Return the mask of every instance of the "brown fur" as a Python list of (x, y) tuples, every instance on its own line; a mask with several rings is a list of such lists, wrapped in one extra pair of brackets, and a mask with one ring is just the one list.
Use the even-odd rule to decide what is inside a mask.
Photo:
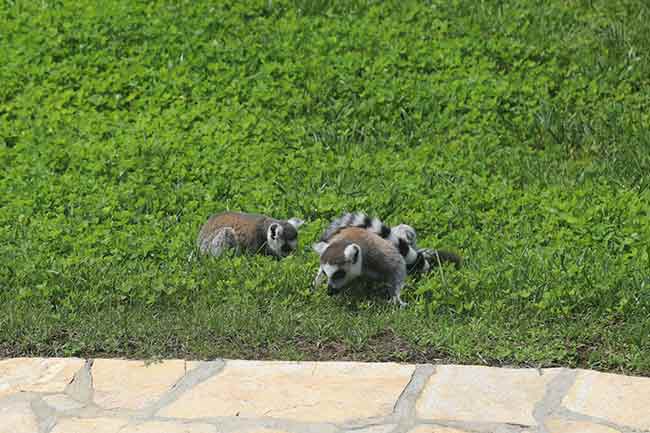
[(363, 228), (352, 227), (343, 229), (330, 239), (329, 245), (321, 257), (321, 262), (331, 264), (341, 264), (341, 260), (344, 260), (344, 251), (347, 246), (353, 243), (358, 245), (361, 248), (363, 273), (368, 276), (374, 279), (391, 280), (406, 273), (404, 259), (396, 247), (390, 242), (384, 239), (372, 232)]
[(283, 229), (283, 237), (288, 240), (292, 240), (297, 238), (297, 230), (289, 223), (262, 215), (233, 212), (226, 212), (211, 216), (201, 229), (197, 241), (199, 248), (210, 243), (212, 240), (221, 229), (229, 227), (233, 230), (238, 247), (250, 253), (255, 253), (259, 252), (272, 253), (271, 251), (267, 251), (267, 231), (270, 225), (274, 223), (280, 224)]

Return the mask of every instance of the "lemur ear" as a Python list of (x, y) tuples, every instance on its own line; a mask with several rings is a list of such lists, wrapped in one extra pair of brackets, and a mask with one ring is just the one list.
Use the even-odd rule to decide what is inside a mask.
[(296, 217), (289, 219), (287, 222), (292, 225), (295, 229), (297, 229), (304, 224), (304, 221), (298, 218), (294, 218)]
[(325, 251), (328, 246), (329, 245), (325, 242), (319, 242), (312, 245), (313, 250), (320, 255)]
[(405, 224), (401, 224), (392, 228), (391, 231), (394, 236), (398, 238), (405, 238), (409, 245), (415, 245), (417, 238), (417, 236), (414, 228)]
[(360, 248), (359, 246), (355, 244), (351, 244), (346, 247), (344, 251), (344, 255), (347, 261), (348, 261), (353, 264), (356, 264), (359, 258), (360, 252)]
[(269, 226), (269, 231), (271, 239), (276, 240), (279, 238), (282, 233), (282, 229), (281, 225), (277, 223), (274, 223)]

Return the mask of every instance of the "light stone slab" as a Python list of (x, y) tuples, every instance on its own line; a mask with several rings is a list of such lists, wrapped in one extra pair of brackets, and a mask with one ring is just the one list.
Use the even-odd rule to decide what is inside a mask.
[(33, 412), (29, 401), (24, 400), (6, 403), (0, 406), (0, 433), (38, 433), (39, 431), (38, 421), (35, 414)]
[(223, 416), (264, 417), (303, 421), (341, 422), (347, 420), (389, 415), (401, 393), (409, 382), (415, 366), (390, 363), (371, 364), (347, 362), (274, 362), (252, 361), (228, 361), (223, 371), (184, 394), (178, 400), (162, 410), (159, 414), (166, 417), (195, 418)]
[(185, 362), (186, 366), (186, 371), (188, 372), (196, 368), (204, 366), (205, 365), (209, 363), (205, 361), (187, 361)]
[(44, 396), (43, 399), (47, 405), (54, 409), (58, 411), (66, 411), (80, 409), (85, 405), (77, 401), (64, 394), (58, 394), (54, 395)]
[(545, 423), (548, 433), (620, 433), (622, 432), (609, 427), (588, 422), (580, 421), (565, 420), (557, 418), (554, 419), (546, 420)]
[(0, 397), (20, 392), (63, 392), (67, 384), (71, 382), (75, 373), (83, 367), (84, 360), (73, 358), (64, 359), (60, 358), (14, 358), (0, 361)]
[(529, 369), (512, 369), (477, 366), (437, 366), (436, 371), (429, 379), (416, 405), (417, 414), (421, 419), (475, 422), (506, 423), (535, 426), (536, 422), (533, 416), (534, 405), (543, 399), (548, 384), (560, 371), (555, 369), (544, 370), (541, 376), (537, 370)]
[(161, 422), (153, 421), (135, 425), (129, 425), (121, 429), (118, 433), (217, 433), (217, 428), (212, 425), (200, 423), (194, 423), (190, 424), (177, 422)]
[(584, 370), (580, 370), (575, 382), (563, 400), (563, 405), (569, 410), (590, 416), (606, 420), (618, 425), (627, 426), (643, 430), (650, 430), (650, 378), (634, 377)]
[(409, 433), (467, 433), (467, 432), (453, 428), (444, 427), (440, 426), (426, 425), (421, 425), (409, 431)]
[(181, 360), (166, 361), (148, 364), (142, 361), (112, 360), (95, 360), (92, 371), (94, 390), (94, 402), (101, 407), (108, 409), (130, 409), (135, 410), (142, 409), (158, 401), (163, 394), (171, 389), (185, 374), (185, 362)]
[(101, 418), (65, 418), (58, 421), (51, 432), (52, 433), (117, 433), (128, 424), (128, 420), (117, 418), (99, 417)]
[(217, 428), (212, 425), (200, 423), (187, 423), (170, 421), (168, 422), (152, 421), (140, 423), (129, 423), (128, 419), (120, 418), (101, 417), (97, 418), (65, 418), (60, 420), (53, 429), (51, 433), (164, 433), (217, 433)]
[(260, 429), (248, 431), (244, 432), (246, 433), (290, 433), (286, 431), (281, 429), (276, 429), (262, 428), (264, 429)]
[(395, 424), (386, 424), (384, 425), (376, 425), (358, 429), (353, 430), (354, 433), (388, 433), (392, 431), (396, 426)]

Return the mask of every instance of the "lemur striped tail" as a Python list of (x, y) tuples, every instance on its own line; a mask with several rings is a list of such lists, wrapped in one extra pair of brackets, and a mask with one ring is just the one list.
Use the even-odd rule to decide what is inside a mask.
[(458, 268), (462, 265), (462, 257), (447, 251), (426, 249), (416, 249), (416, 237), (415, 230), (410, 226), (403, 224), (390, 228), (377, 218), (372, 218), (363, 213), (346, 213), (332, 222), (322, 235), (321, 240), (326, 242), (344, 228), (355, 227), (364, 228), (393, 243), (404, 258), (409, 273), (416, 272), (426, 272), (433, 266), (438, 266), (439, 264), (452, 263)]
[(414, 245), (410, 244), (404, 236), (403, 230), (396, 230), (389, 227), (376, 217), (372, 218), (363, 213), (358, 212), (356, 213), (347, 213), (336, 219), (332, 222), (322, 235), (321, 240), (326, 242), (344, 228), (354, 227), (367, 229), (394, 244), (404, 258), (407, 265), (410, 268), (419, 261), (423, 261), (420, 253), (414, 249)]
[(438, 260), (442, 264), (449, 263), (453, 263), (456, 268), (460, 268), (463, 263), (462, 257), (454, 253), (448, 251), (440, 250), (436, 250), (434, 255), (430, 259), (431, 264), (438, 265)]
[(398, 240), (391, 232), (390, 227), (386, 226), (382, 221), (377, 218), (372, 218), (365, 214), (358, 212), (356, 213), (346, 213), (332, 222), (325, 231), (321, 237), (321, 241), (327, 241), (343, 229), (352, 227), (363, 228), (368, 230), (376, 234), (385, 239), (392, 241), (397, 245)]
[[(421, 249), (423, 250), (418, 250), (418, 261), (416, 262), (416, 266), (421, 260), (427, 262), (431, 266), (436, 266), (443, 265), (449, 263), (453, 263), (457, 269), (461, 267), (463, 263), (462, 257), (452, 252), (441, 250)], [(411, 265), (411, 270), (413, 267)]]

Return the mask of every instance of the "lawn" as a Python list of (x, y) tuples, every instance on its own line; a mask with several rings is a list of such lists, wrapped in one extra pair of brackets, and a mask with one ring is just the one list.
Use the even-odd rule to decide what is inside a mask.
[[(296, 359), (343, 359), (575, 367), (650, 375), (650, 5), (646, 0), (466, 0), (388, 1), (356, 0), (170, 1), (4, 0), (0, 8), (0, 355)], [(378, 216), (390, 224), (409, 223), (418, 230), (420, 246), (448, 248), (463, 254), (466, 264), (459, 271), (449, 267), (409, 280), (402, 297), (411, 305), (401, 310), (390, 306), (382, 292), (363, 285), (334, 297), (308, 291), (319, 261), (310, 248), (332, 217), (353, 209)], [(302, 218), (299, 253), (284, 260), (248, 256), (208, 258), (193, 254), (198, 229), (210, 214), (228, 209)]]

